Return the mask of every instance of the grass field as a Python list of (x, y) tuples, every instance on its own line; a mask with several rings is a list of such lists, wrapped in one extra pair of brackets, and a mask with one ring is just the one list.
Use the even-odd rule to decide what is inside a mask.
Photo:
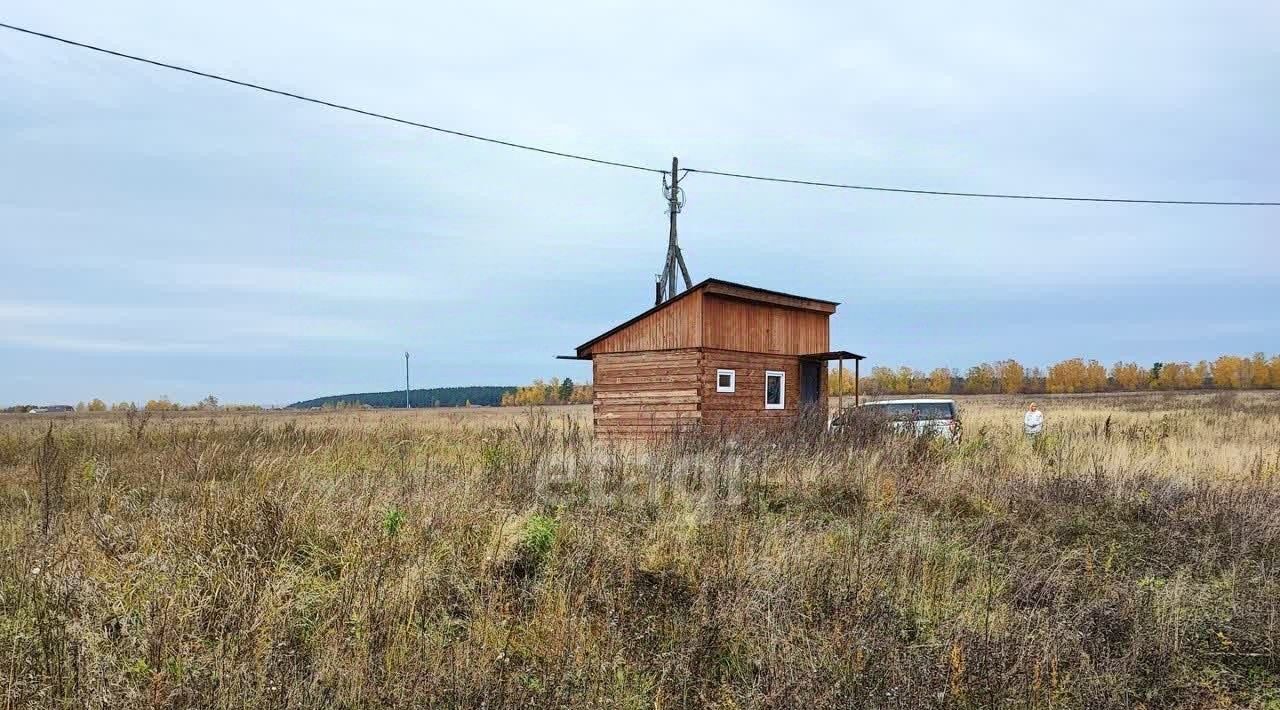
[(867, 429), (832, 438), (807, 429), (730, 441), (678, 440), (652, 450), (603, 448), (590, 441), (590, 408), (230, 414), (0, 416), (0, 703), (4, 708), (253, 707), (847, 707), (1280, 708), (1280, 394), (1242, 393), (1038, 398), (1047, 415), (1047, 434), (1033, 444), (1020, 434), (1022, 398), (963, 398), (966, 436), (960, 446), (886, 439)]

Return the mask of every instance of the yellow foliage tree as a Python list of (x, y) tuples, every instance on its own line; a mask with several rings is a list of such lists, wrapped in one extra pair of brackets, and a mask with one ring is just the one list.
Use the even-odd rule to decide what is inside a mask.
[(1212, 363), (1211, 370), (1215, 389), (1239, 389), (1244, 386), (1243, 371), (1244, 359), (1238, 356), (1222, 355)]
[(1251, 363), (1250, 374), (1251, 376), (1250, 387), (1262, 389), (1269, 386), (1271, 377), (1270, 366), (1264, 353), (1262, 352), (1256, 352), (1253, 356)]
[(1089, 392), (1105, 392), (1108, 388), (1108, 382), (1106, 369), (1098, 360), (1089, 360), (1085, 367), (1085, 376), (1084, 391)]
[(593, 401), (594, 394), (592, 384), (579, 385), (566, 382), (562, 383), (558, 378), (551, 378), (548, 382), (538, 377), (531, 384), (503, 394), (501, 401), (501, 406), (537, 406), (567, 404), (589, 403)]
[(144, 409), (148, 411), (175, 411), (181, 408), (177, 403), (173, 402), (166, 396), (160, 397), (162, 398), (150, 400), (144, 405)]
[[(828, 388), (831, 395), (836, 396), (852, 394), (855, 390), (855, 378), (852, 370), (846, 368), (843, 372), (838, 368), (831, 368), (828, 374)], [(868, 378), (864, 377), (864, 386)]]
[(917, 377), (918, 373), (909, 367), (900, 366), (895, 376), (894, 392), (898, 394), (909, 394), (916, 392), (915, 382), (919, 379), (923, 379)]
[(1162, 367), (1155, 384), (1158, 389), (1170, 391), (1179, 390), (1194, 389), (1197, 385), (1196, 368), (1187, 362), (1165, 362)]
[(1084, 361), (1080, 358), (1074, 358), (1053, 364), (1049, 368), (1046, 380), (1046, 388), (1049, 393), (1074, 393), (1084, 391), (1086, 376), (1086, 367)]
[(98, 398), (95, 398), (89, 402), (86, 409), (91, 412), (102, 412), (107, 410), (107, 406), (104, 401)]
[(1147, 389), (1150, 382), (1150, 373), (1148, 369), (1139, 365), (1135, 362), (1116, 362), (1112, 369), (1112, 376), (1118, 389), (1122, 391), (1137, 391)]
[(977, 394), (994, 393), (997, 381), (995, 369), (990, 363), (981, 363), (970, 368), (965, 374), (965, 392)]
[(894, 371), (888, 367), (878, 366), (873, 368), (870, 374), (869, 381), (870, 385), (869, 392), (873, 394), (878, 394), (891, 393), (895, 392), (897, 377)]
[(952, 372), (946, 368), (936, 368), (930, 374), (928, 380), (928, 392), (936, 394), (945, 394), (950, 393), (952, 384)]
[(1194, 368), (1194, 379), (1195, 381), (1194, 388), (1198, 389), (1204, 387), (1205, 380), (1210, 377), (1211, 369), (1209, 363), (1205, 360), (1200, 360)]
[(997, 362), (994, 369), (999, 383), (1000, 391), (1006, 394), (1015, 394), (1020, 393), (1024, 390), (1025, 378), (1025, 369), (1015, 360), (1009, 359)]

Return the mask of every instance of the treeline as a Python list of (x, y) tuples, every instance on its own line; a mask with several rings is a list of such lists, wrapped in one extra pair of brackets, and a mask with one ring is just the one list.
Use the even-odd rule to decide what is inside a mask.
[[(222, 404), (216, 396), (211, 395), (195, 403), (185, 405), (171, 400), (166, 396), (150, 400), (141, 405), (131, 401), (121, 401), (110, 405), (101, 399), (95, 398), (87, 402), (81, 401), (74, 405), (74, 412), (104, 412), (109, 411), (118, 412), (141, 411), (258, 411), (263, 409), (258, 405), (232, 404)], [(17, 405), (0, 410), (6, 413), (25, 413), (41, 407), (37, 405)]]
[(553, 377), (549, 380), (535, 379), (532, 384), (518, 388), (503, 395), (501, 401), (502, 406), (534, 406), (564, 404), (592, 403), (593, 397), (593, 388), (591, 384), (576, 385), (570, 377), (562, 380)]
[[(413, 408), (479, 406), (496, 406), (502, 403), (503, 395), (517, 388), (507, 386), (468, 386), (419, 389), (410, 390), (410, 403)], [(322, 397), (293, 403), (288, 407), (301, 409), (320, 408), (346, 408), (363, 406), (374, 408), (403, 408), (405, 404), (405, 390), (348, 394)]]
[[(945, 394), (1092, 393), (1114, 391), (1164, 391), (1210, 389), (1230, 390), (1249, 389), (1280, 389), (1280, 355), (1270, 356), (1259, 352), (1250, 357), (1223, 355), (1212, 361), (1185, 362), (1156, 362), (1149, 366), (1131, 362), (1117, 362), (1108, 367), (1096, 360), (1073, 358), (1056, 363), (1043, 370), (1039, 367), (1027, 368), (1013, 359), (974, 365), (963, 372), (947, 368), (936, 368), (928, 373), (907, 367), (874, 367), (860, 382), (861, 392), (872, 395), (889, 394)], [(830, 377), (832, 394), (853, 393), (853, 375), (846, 370), (843, 381), (834, 369)]]
[[(171, 400), (166, 396), (156, 399), (149, 400), (140, 407), (131, 402), (121, 402), (111, 406), (111, 411), (127, 411), (140, 409), (144, 411), (260, 411), (264, 408), (259, 405), (233, 404), (222, 404), (217, 396), (211, 395), (195, 403), (186, 405)], [(81, 403), (76, 406), (77, 411), (103, 411), (101, 401), (96, 399), (87, 404)]]

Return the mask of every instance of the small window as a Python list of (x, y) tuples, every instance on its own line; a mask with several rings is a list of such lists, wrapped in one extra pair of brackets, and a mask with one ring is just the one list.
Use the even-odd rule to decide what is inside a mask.
[(780, 371), (766, 371), (765, 376), (765, 409), (783, 409), (785, 404), (785, 373)]
[(718, 369), (717, 375), (716, 391), (720, 393), (731, 393), (735, 392), (736, 386), (736, 371), (729, 369)]

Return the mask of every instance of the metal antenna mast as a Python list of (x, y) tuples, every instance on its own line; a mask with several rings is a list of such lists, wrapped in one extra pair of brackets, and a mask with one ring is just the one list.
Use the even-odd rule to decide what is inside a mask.
[(407, 350), (404, 354), (405, 358), (405, 409), (411, 409), (410, 398), (409, 369), (409, 353)]
[(693, 285), (677, 239), (677, 217), (684, 204), (684, 192), (680, 185), (680, 177), (677, 157), (673, 157), (671, 171), (663, 174), (663, 183), (664, 195), (668, 202), (668, 210), (670, 226), (668, 250), (663, 271), (657, 278), (655, 294), (655, 306), (676, 296), (678, 287), (676, 270), (678, 265), (686, 290)]

